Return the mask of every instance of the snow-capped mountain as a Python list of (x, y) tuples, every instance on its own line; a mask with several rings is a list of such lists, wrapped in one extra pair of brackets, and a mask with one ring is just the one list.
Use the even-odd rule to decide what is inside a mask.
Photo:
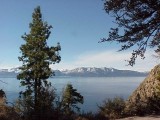
[[(70, 70), (53, 70), (55, 74), (55, 76), (73, 76), (77, 77), (75, 76), (82, 77), (126, 77), (133, 76), (131, 77), (145, 76), (149, 73), (145, 72), (140, 72), (128, 70), (120, 70), (113, 68), (101, 67), (103, 68), (89, 67), (79, 67), (81, 68), (77, 68)], [(0, 77), (16, 77), (17, 75), (20, 71), (18, 68), (13, 68), (11, 69), (0, 69)]]
[(12, 77), (16, 77), (17, 73), (16, 69), (0, 69), (0, 78)]
[(0, 69), (0, 72), (8, 72), (8, 69)]
[(105, 67), (101, 68), (91, 67), (79, 67), (81, 68), (77, 68), (70, 70), (64, 70), (62, 71), (58, 70), (54, 71), (56, 76), (76, 76), (91, 77), (116, 77), (125, 76), (123, 77), (128, 76), (145, 76), (149, 73), (145, 72), (140, 72), (128, 70), (120, 70), (113, 68), (109, 68)]
[(12, 72), (19, 73), (20, 72), (19, 67), (15, 68), (12, 68), (8, 70), (8, 72)]

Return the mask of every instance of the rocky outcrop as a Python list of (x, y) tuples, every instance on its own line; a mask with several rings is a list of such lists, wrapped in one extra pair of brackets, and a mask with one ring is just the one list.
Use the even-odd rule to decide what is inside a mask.
[(149, 74), (139, 86), (132, 94), (129, 98), (126, 103), (126, 107), (127, 109), (131, 109), (135, 108), (136, 110), (141, 108), (142, 111), (145, 110), (146, 106), (151, 105), (156, 103), (154, 103), (155, 101), (153, 100), (157, 100), (158, 97), (159, 99), (160, 83), (160, 65), (158, 65), (154, 67)]

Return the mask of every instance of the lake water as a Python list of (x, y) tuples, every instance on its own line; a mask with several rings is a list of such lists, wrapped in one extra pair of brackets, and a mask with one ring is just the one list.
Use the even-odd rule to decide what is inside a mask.
[[(112, 98), (118, 96), (122, 97), (125, 99), (127, 99), (131, 93), (135, 90), (144, 79), (144, 77), (53, 77), (55, 78), (50, 78), (49, 80), (56, 89), (58, 94), (61, 94), (62, 90), (65, 86), (67, 83), (71, 83), (73, 86), (73, 87), (77, 89), (77, 91), (81, 93), (84, 97), (84, 103), (81, 107), (81, 111), (82, 110), (86, 112), (93, 111), (91, 112), (96, 112), (98, 109), (97, 105), (101, 105), (105, 99), (110, 98)], [(3, 89), (6, 93), (8, 101), (12, 102), (14, 100), (18, 97), (18, 93), (23, 89), (20, 86), (19, 81), (15, 78), (0, 78), (1, 81), (2, 79), (5, 83), (0, 82), (0, 89)]]

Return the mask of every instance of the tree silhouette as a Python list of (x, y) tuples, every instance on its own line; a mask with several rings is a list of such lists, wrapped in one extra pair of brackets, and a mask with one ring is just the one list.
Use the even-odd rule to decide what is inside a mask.
[(100, 42), (110, 41), (117, 42), (122, 44), (120, 51), (122, 51), (132, 47), (136, 50), (133, 50), (132, 55), (129, 61), (129, 65), (133, 66), (135, 63), (136, 58), (139, 56), (143, 59), (146, 51), (147, 46), (151, 47), (151, 48), (155, 47), (156, 49), (155, 50), (157, 53), (160, 52), (160, 5), (160, 1), (158, 0), (134, 0), (136, 1), (130, 0), (115, 0), (105, 0), (104, 7), (105, 11), (109, 14), (113, 16), (115, 18), (115, 22), (118, 26), (115, 28), (111, 28), (111, 30), (109, 33), (109, 37), (107, 38), (102, 38)]
[(78, 112), (80, 108), (76, 105), (79, 103), (83, 104), (84, 100), (83, 101), (83, 97), (79, 92), (78, 94), (77, 89), (74, 89), (72, 85), (73, 84), (67, 84), (67, 85), (63, 93), (62, 100), (63, 111), (67, 114), (69, 114), (74, 113), (74, 109), (78, 110)]
[(20, 48), (22, 55), (23, 56), (19, 57), (19, 61), (22, 61), (23, 65), (20, 68), (21, 72), (18, 74), (17, 78), (21, 81), (21, 85), (26, 87), (26, 90), (23, 92), (21, 92), (24, 97), (31, 101), (30, 105), (35, 113), (40, 111), (42, 105), (41, 104), (41, 98), (42, 94), (41, 90), (50, 85), (47, 80), (47, 79), (53, 75), (53, 72), (49, 66), (51, 64), (57, 63), (60, 62), (61, 58), (59, 55), (59, 52), (61, 49), (59, 42), (56, 47), (50, 47), (47, 45), (47, 41), (51, 33), (50, 29), (53, 27), (46, 22), (43, 22), (42, 17), (41, 10), (39, 6), (38, 7), (34, 9), (34, 11), (32, 15), (32, 21), (29, 25), (30, 31), (27, 35), (26, 33), (21, 37), (24, 39), (25, 43)]

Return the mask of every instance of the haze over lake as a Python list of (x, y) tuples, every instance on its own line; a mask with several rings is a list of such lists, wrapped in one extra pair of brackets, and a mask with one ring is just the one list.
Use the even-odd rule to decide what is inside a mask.
[[(62, 94), (62, 90), (65, 86), (67, 83), (71, 83), (75, 89), (79, 92), (84, 96), (84, 103), (81, 107), (82, 109), (80, 110), (89, 111), (93, 111), (93, 112), (97, 111), (98, 107), (96, 106), (102, 104), (104, 100), (108, 98), (112, 98), (118, 96), (122, 97), (126, 99), (127, 99), (130, 94), (135, 90), (144, 79), (146, 77), (55, 77), (49, 79), (56, 90), (58, 95), (60, 95)], [(2, 80), (6, 83), (0, 83), (0, 89), (2, 89), (6, 92), (8, 101), (12, 102), (18, 97), (18, 93), (22, 90), (22, 87), (19, 87), (20, 85), (19, 81), (15, 78), (0, 78), (0, 80)]]

